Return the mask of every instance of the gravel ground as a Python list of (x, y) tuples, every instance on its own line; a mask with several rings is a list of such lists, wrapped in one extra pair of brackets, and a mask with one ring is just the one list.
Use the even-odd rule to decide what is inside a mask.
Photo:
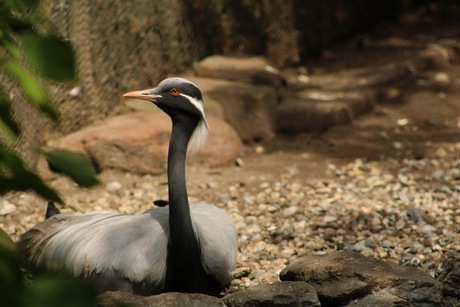
[[(450, 250), (460, 251), (459, 227), (460, 223), (460, 160), (452, 158), (460, 151), (460, 143), (436, 150), (439, 155), (431, 158), (372, 161), (360, 158), (338, 165), (324, 160), (326, 171), (321, 178), (305, 178), (294, 160), (290, 165), (267, 175), (254, 170), (251, 176), (243, 168), (233, 167), (192, 175), (197, 169), (193, 166), (189, 171), (190, 200), (211, 202), (224, 209), (232, 216), (239, 234), (239, 253), (236, 274), (232, 290), (278, 280), (278, 274), (286, 265), (300, 257), (315, 254), (325, 254), (344, 249), (357, 251), (367, 256), (417, 266), (435, 275), (444, 254)], [(66, 178), (59, 178), (53, 181), (52, 185), (65, 193), (67, 202), (65, 212), (83, 212), (93, 210), (115, 210), (125, 213), (136, 213), (150, 208), (154, 199), (166, 199), (166, 178), (106, 172), (101, 175), (103, 184), (95, 189), (83, 190), (77, 187)], [(43, 218), (45, 202), (31, 194), (9, 194), (2, 202), (2, 208), (14, 208), (10, 214), (1, 213), (2, 228), (15, 238)], [(257, 160), (257, 155), (247, 157), (248, 163)]]
[[(286, 265), (302, 256), (313, 254), (324, 254), (343, 249), (358, 251), (367, 256), (418, 266), (434, 274), (437, 268), (436, 264), (447, 250), (460, 250), (459, 226), (460, 222), (460, 160), (430, 159), (394, 161), (387, 161), (386, 169), (382, 169), (380, 162), (367, 162), (360, 158), (341, 167), (331, 164), (327, 164), (329, 179), (303, 181), (296, 179), (292, 171), (282, 174), (275, 180), (265, 181), (263, 176), (254, 179), (247, 183), (243, 180), (224, 188), (214, 181), (198, 185), (194, 192), (217, 193), (217, 206), (224, 208), (231, 214), (239, 234), (239, 244), (240, 250), (234, 287), (244, 287), (278, 280), (278, 274)], [(133, 179), (132, 174), (111, 174), (102, 175), (104, 182), (117, 175), (123, 181), (109, 181), (99, 188), (85, 192), (79, 191), (65, 178), (58, 179), (54, 184), (68, 191), (74, 189), (77, 195), (69, 201), (65, 211), (116, 210), (126, 213), (140, 212), (149, 208), (153, 199), (165, 198), (166, 182), (145, 176)], [(9, 234), (21, 233), (42, 219), (44, 206), (34, 205), (44, 202), (29, 194), (11, 195), (3, 203), (16, 204), (17, 211), (3, 217), (3, 226)], [(437, 170), (427, 175), (429, 169)], [(128, 182), (134, 183), (127, 187)]]

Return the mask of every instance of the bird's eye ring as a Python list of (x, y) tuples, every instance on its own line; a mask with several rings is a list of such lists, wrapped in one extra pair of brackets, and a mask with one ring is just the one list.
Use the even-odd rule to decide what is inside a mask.
[(180, 94), (179, 90), (178, 90), (174, 88), (170, 90), (171, 95), (176, 96), (178, 96)]

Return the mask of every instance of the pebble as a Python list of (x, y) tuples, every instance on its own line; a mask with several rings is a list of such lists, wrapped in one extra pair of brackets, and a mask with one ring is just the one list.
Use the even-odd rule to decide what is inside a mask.
[(450, 78), (448, 74), (444, 72), (437, 72), (433, 78), (433, 80), (434, 84), (441, 87), (447, 87), (450, 83)]
[(329, 215), (324, 216), (324, 220), (323, 218), (324, 223), (328, 224), (329, 223), (334, 222), (338, 220), (338, 217), (337, 216), (328, 214)]
[(288, 208), (283, 211), (283, 215), (287, 217), (287, 216), (291, 216), (295, 214), (296, 212), (297, 214), (298, 208), (297, 206), (292, 206)]
[(409, 124), (410, 120), (407, 118), (403, 118), (399, 119), (396, 121), (398, 126), (405, 126)]
[(17, 207), (13, 204), (7, 200), (2, 200), (0, 203), (0, 215), (3, 216), (8, 215), (16, 211)]
[(435, 153), (436, 157), (441, 158), (442, 158), (446, 157), (447, 153), (447, 152), (444, 148), (440, 147), (441, 148), (437, 149)]
[(75, 98), (81, 95), (82, 91), (82, 88), (80, 87), (74, 87), (69, 91), (69, 95), (73, 98)]
[(106, 186), (106, 190), (110, 192), (115, 192), (121, 189), (122, 188), (122, 184), (120, 182), (116, 181), (111, 181), (113, 182), (109, 182)]
[(402, 150), (406, 147), (402, 144), (404, 143), (399, 142), (395, 142), (392, 144), (394, 149), (398, 150)]

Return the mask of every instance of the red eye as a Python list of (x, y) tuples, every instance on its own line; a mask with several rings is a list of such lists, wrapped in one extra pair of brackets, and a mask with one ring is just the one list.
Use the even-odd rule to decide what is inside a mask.
[(178, 90), (174, 88), (170, 90), (171, 95), (176, 96), (178, 96), (180, 94), (179, 90)]

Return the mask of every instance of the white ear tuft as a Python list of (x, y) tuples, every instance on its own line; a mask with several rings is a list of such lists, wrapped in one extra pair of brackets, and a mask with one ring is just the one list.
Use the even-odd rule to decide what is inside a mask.
[(195, 153), (197, 152), (204, 147), (207, 138), (208, 132), (208, 125), (206, 120), (203, 116), (203, 119), (199, 122), (194, 131), (189, 142), (188, 149), (189, 153)]

